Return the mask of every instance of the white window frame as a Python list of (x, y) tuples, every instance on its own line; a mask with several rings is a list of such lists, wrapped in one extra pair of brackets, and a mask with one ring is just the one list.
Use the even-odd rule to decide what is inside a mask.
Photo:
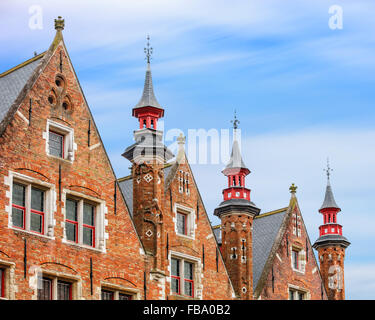
[[(169, 262), (168, 270), (169, 272), (169, 276), (167, 280), (170, 284), (170, 294), (188, 298), (197, 299), (202, 299), (203, 283), (202, 285), (203, 271), (203, 267), (200, 259), (193, 256), (170, 250), (168, 258)], [(184, 292), (184, 263), (185, 261), (193, 264), (193, 276), (194, 286), (193, 284), (194, 295), (193, 297), (185, 295)], [(172, 292), (172, 270), (171, 268), (172, 258), (180, 260), (180, 294)]]
[(6, 261), (0, 259), (0, 268), (4, 270), (4, 284), (3, 282), (4, 288), (4, 297), (0, 296), (0, 300), (14, 300), (15, 298), (14, 281), (15, 267), (15, 263)]
[[(50, 157), (66, 160), (72, 162), (74, 161), (75, 151), (78, 147), (74, 141), (74, 129), (69, 127), (53, 121), (47, 118), (46, 132), (43, 132), (43, 137), (46, 141), (46, 154)], [(56, 132), (60, 134), (64, 137), (64, 143), (63, 158), (58, 157), (50, 154), (49, 151), (49, 134), (50, 130)]]
[[(9, 199), (9, 206), (5, 206), (8, 213), (8, 227), (14, 230), (52, 239), (54, 239), (54, 227), (56, 223), (54, 216), (57, 208), (56, 205), (56, 194), (54, 185), (26, 175), (11, 171), (9, 171), (9, 175), (7, 181), (11, 190), (5, 194)], [(42, 234), (30, 230), (31, 194), (31, 186), (39, 187), (44, 190), (45, 194), (44, 205), (44, 229)], [(17, 183), (25, 185), (26, 189), (25, 200), (25, 229), (21, 229), (14, 226), (13, 227), (12, 218), (13, 190), (13, 183)]]
[(114, 300), (119, 300), (119, 293), (128, 295), (132, 297), (131, 300), (139, 300), (140, 298), (140, 291), (137, 289), (127, 287), (119, 285), (113, 284), (109, 282), (102, 281), (101, 283), (100, 292), (100, 300), (102, 300), (101, 295), (102, 290), (105, 290), (110, 291), (114, 293)]
[(303, 293), (304, 295), (304, 299), (302, 300), (309, 300), (311, 299), (310, 292), (307, 290), (298, 286), (290, 284), (288, 284), (287, 292), (288, 294), (288, 300), (290, 300), (290, 293), (292, 290), (294, 298), (293, 300), (299, 300), (298, 297), (298, 293)]
[(44, 277), (49, 278), (52, 282), (52, 295), (51, 300), (57, 300), (58, 292), (58, 281), (62, 281), (71, 283), (72, 296), (72, 300), (80, 300), (82, 297), (82, 287), (81, 278), (78, 276), (63, 273), (59, 272), (49, 271), (45, 272), (44, 270), (40, 269), (36, 269), (34, 276), (32, 280), (32, 288), (34, 289), (33, 300), (38, 300), (38, 287), (40, 284), (40, 280)]
[[(195, 210), (191, 208), (176, 203), (175, 202), (173, 212), (174, 210), (174, 215), (173, 220), (175, 228), (175, 232), (178, 236), (187, 238), (191, 239), (195, 239), (195, 231), (197, 227), (195, 220)], [(186, 215), (186, 234), (182, 234), (178, 232), (177, 221), (177, 216), (178, 212), (182, 213)]]
[[(297, 246), (293, 246), (293, 244), (290, 248), (291, 266), (294, 272), (295, 271), (304, 274), (305, 274), (306, 258), (305, 251), (299, 247)], [(294, 256), (293, 251), (299, 252), (298, 253), (298, 269), (294, 268)]]
[[(63, 219), (62, 223), (63, 229), (63, 237), (62, 242), (66, 244), (77, 246), (93, 250), (102, 252), (106, 252), (106, 240), (108, 239), (108, 235), (105, 231), (105, 227), (108, 223), (107, 219), (105, 219), (105, 216), (108, 212), (105, 201), (100, 199), (96, 198), (74, 191), (66, 189), (62, 189), (62, 199), (63, 205), (62, 209)], [(83, 222), (83, 201), (87, 201), (91, 204), (95, 204), (95, 247), (83, 244), (82, 226)], [(67, 239), (66, 234), (65, 222), (66, 220), (66, 199), (70, 197), (79, 202), (78, 209), (78, 242), (74, 242)]]

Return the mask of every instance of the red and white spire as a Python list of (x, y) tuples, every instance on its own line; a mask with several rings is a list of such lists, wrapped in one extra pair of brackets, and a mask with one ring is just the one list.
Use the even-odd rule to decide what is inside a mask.
[(143, 93), (141, 98), (137, 105), (133, 108), (132, 113), (134, 117), (138, 118), (139, 122), (139, 128), (142, 129), (146, 128), (157, 130), (157, 123), (158, 119), (164, 116), (164, 109), (160, 105), (157, 100), (154, 93), (152, 79), (150, 64), (151, 54), (152, 56), (153, 49), (150, 45), (149, 41), (150, 37), (147, 35), (147, 44), (145, 49), (144, 47), (145, 55), (146, 53), (147, 66)]
[(330, 182), (330, 173), (332, 170), (329, 165), (329, 162), (327, 158), (327, 169), (325, 169), (327, 176), (327, 183), (324, 201), (319, 211), (323, 216), (323, 224), (319, 228), (319, 236), (330, 235), (342, 235), (342, 226), (337, 223), (337, 213), (341, 211), (341, 208), (337, 205), (335, 200), (333, 194), (332, 188)]
[(234, 139), (230, 161), (222, 172), (226, 176), (228, 177), (228, 188), (223, 190), (224, 201), (232, 199), (244, 199), (250, 201), (250, 189), (245, 188), (245, 177), (250, 174), (250, 170), (246, 166), (242, 158), (238, 141), (237, 140), (237, 132), (239, 121), (237, 118), (235, 113), (233, 121), (230, 121), (233, 123), (234, 135)]

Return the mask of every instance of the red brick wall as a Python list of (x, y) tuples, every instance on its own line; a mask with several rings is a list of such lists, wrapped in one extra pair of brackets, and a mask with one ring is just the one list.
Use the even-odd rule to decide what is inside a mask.
[[(252, 234), (251, 230), (253, 222), (253, 217), (246, 214), (235, 214), (222, 217), (222, 251), (225, 264), (237, 295), (243, 299), (248, 300), (253, 298), (253, 278), (252, 267), (253, 263), (252, 240)], [(232, 248), (236, 248), (236, 258), (232, 259), (233, 253)], [(245, 246), (245, 252), (242, 251), (242, 239), (245, 239), (244, 248)], [(241, 257), (243, 253), (246, 258), (246, 263), (242, 262)]]
[[(344, 268), (345, 249), (339, 246), (334, 246), (330, 247), (322, 247), (318, 249), (318, 255), (320, 263), (321, 273), (324, 280), (324, 284), (327, 292), (328, 298), (331, 300), (345, 300)], [(329, 287), (329, 280), (331, 278), (331, 284)], [(340, 269), (336, 269), (338, 266)]]
[[(224, 264), (219, 252), (216, 254), (218, 250), (214, 236), (207, 216), (205, 210), (198, 193), (197, 187), (194, 182), (191, 170), (186, 161), (180, 164), (174, 177), (168, 189), (165, 194), (164, 215), (164, 230), (166, 239), (168, 233), (169, 250), (198, 258), (204, 266), (202, 272), (203, 276), (201, 280), (202, 294), (202, 299), (233, 299), (233, 290), (228, 275), (225, 269)], [(175, 205), (177, 204), (192, 209), (195, 213), (195, 219), (194, 224), (196, 224), (194, 239), (177, 235), (175, 229)], [(179, 170), (189, 174), (189, 194), (179, 192)], [(166, 282), (166, 294), (169, 299), (178, 299), (182, 297), (171, 294), (170, 282)], [(164, 266), (167, 276), (170, 276), (170, 260), (164, 260)]]
[[(0, 260), (15, 263), (14, 281), (17, 288), (15, 299), (32, 299), (33, 293), (29, 286), (29, 281), (37, 267), (47, 270), (66, 274), (81, 278), (83, 299), (100, 299), (101, 282), (111, 283), (138, 290), (141, 298), (143, 289), (144, 255), (140, 255), (141, 245), (133, 226), (119, 189), (117, 191), (116, 216), (114, 212), (114, 175), (102, 144), (91, 150), (88, 146), (88, 123), (91, 118), (91, 126), (90, 147), (101, 142), (93, 121), (67, 57), (64, 47), (60, 44), (33, 86), (21, 104), (19, 110), (28, 120), (29, 98), (33, 101), (32, 119), (30, 127), (17, 113), (0, 138), (0, 230)], [(45, 238), (8, 228), (8, 213), (5, 208), (10, 205), (8, 195), (10, 188), (5, 182), (10, 170), (54, 184), (57, 196), (55, 214), (54, 239)], [(108, 211), (105, 217), (108, 221), (105, 231), (110, 236), (106, 241), (106, 253), (68, 244), (62, 242), (63, 234), (63, 217), (62, 210), (63, 204), (59, 199), (59, 165), (61, 165), (61, 184), (62, 188), (80, 192), (85, 195), (104, 200)], [(46, 128), (47, 118), (73, 128), (76, 146), (74, 163), (46, 156), (46, 141), (42, 136)], [(56, 92), (57, 98), (69, 95), (71, 105), (68, 111), (50, 105), (47, 99), (53, 87)], [(61, 94), (55, 83), (55, 76), (60, 73), (58, 69), (60, 50), (63, 57), (63, 75), (67, 87)], [(27, 274), (24, 280), (24, 238), (27, 242)], [(91, 296), (90, 275), (90, 258), (92, 258), (93, 276), (93, 294)]]

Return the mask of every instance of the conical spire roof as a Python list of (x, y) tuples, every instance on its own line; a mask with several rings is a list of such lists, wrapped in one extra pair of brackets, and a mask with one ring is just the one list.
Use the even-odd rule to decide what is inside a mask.
[(234, 140), (232, 148), (232, 151), (230, 160), (225, 169), (238, 168), (247, 168), (242, 158), (242, 156), (240, 152), (239, 144), (237, 140)]
[(158, 102), (155, 96), (153, 88), (152, 77), (150, 65), (148, 61), (145, 79), (143, 93), (141, 98), (137, 105), (133, 108), (149, 107), (162, 108)]
[(336, 204), (333, 193), (332, 188), (330, 184), (330, 180), (328, 178), (327, 184), (324, 201), (320, 209), (321, 210), (327, 208), (335, 208), (340, 209), (338, 205)]

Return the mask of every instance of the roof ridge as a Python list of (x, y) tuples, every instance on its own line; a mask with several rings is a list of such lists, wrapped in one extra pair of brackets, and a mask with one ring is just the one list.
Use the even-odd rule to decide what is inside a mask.
[(282, 208), (271, 211), (264, 213), (255, 217), (254, 219), (258, 219), (263, 217), (268, 216), (279, 213), (286, 211), (289, 207), (286, 207)]
[(33, 57), (19, 64), (12, 68), (7, 70), (0, 74), (0, 78), (1, 78), (29, 64), (41, 58), (45, 55), (47, 51), (45, 51), (40, 54)]

